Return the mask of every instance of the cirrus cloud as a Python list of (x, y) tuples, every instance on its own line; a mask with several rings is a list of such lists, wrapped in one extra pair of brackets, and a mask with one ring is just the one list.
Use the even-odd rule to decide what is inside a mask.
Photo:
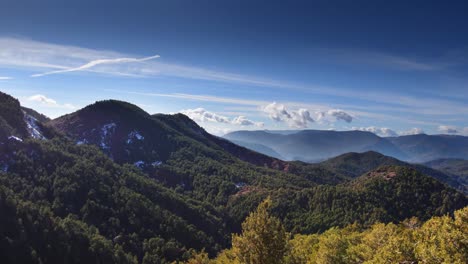
[(31, 77), (39, 77), (47, 75), (63, 73), (78, 71), (84, 71), (99, 65), (111, 64), (128, 63), (137, 62), (141, 62), (158, 58), (161, 56), (157, 55), (153, 55), (155, 56), (151, 56), (142, 58), (124, 58), (102, 59), (98, 59), (90, 61), (89, 62), (77, 67), (73, 67), (61, 70), (58, 70), (52, 71), (36, 74), (31, 75)]

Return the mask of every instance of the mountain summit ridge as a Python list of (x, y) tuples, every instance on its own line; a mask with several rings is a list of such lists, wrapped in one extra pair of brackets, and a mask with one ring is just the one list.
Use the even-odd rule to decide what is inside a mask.
[(394, 137), (380, 137), (371, 132), (354, 130), (345, 131), (309, 130), (297, 131), (295, 130), (291, 133), (263, 130), (249, 131), (244, 130), (231, 132), (223, 136), (225, 138), (246, 146), (253, 144), (259, 144), (276, 152), (287, 160), (299, 160), (307, 162), (317, 162), (349, 152), (355, 152), (376, 151), (388, 156), (394, 157), (398, 159), (410, 162), (426, 162), (432, 160), (443, 158), (457, 158), (468, 159), (468, 137), (457, 135), (427, 135), (425, 134)]

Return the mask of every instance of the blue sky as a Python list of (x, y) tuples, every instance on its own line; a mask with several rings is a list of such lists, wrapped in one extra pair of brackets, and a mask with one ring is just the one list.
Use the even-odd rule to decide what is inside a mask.
[(430, 134), (446, 133), (468, 135), (468, 5), (462, 1), (321, 1), (122, 1), (13, 1), (0, 1), (0, 90), (19, 98), (22, 103), (52, 117), (71, 112), (97, 100), (113, 98), (135, 103), (150, 113), (185, 113), (211, 132), (217, 134), (243, 129), (329, 129), (340, 130), (363, 129), (385, 136), (426, 132)]

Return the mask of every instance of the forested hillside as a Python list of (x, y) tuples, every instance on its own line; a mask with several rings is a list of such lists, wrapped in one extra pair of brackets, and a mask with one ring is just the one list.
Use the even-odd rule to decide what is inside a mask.
[(17, 100), (2, 93), (1, 107), (8, 109), (0, 114), (5, 125), (0, 128), (4, 136), (0, 141), (0, 215), (0, 256), (7, 263), (133, 263), (168, 263), (178, 260), (187, 260), (195, 253), (203, 250), (212, 257), (231, 245), (231, 233), (240, 233), (242, 221), (267, 197), (271, 197), (270, 213), (284, 223), (285, 231), (304, 235), (324, 232), (330, 228), (346, 226), (355, 223), (365, 228), (377, 222), (396, 223), (415, 216), (422, 220), (449, 214), (468, 205), (466, 196), (440, 181), (444, 177), (420, 172), (427, 167), (414, 168), (405, 163), (374, 152), (347, 155), (319, 164), (288, 162), (257, 153), (210, 134), (184, 115), (151, 115), (131, 104), (113, 100), (98, 102), (74, 113), (51, 120), (30, 109), (21, 108)]
[(322, 185), (293, 192), (285, 188), (273, 191), (259, 190), (248, 192), (236, 197), (230, 204), (231, 215), (239, 215), (238, 222), (249, 213), (245, 211), (246, 207), (253, 210), (258, 202), (270, 195), (273, 201), (272, 213), (282, 219), (285, 226), (288, 230), (301, 233), (309, 233), (322, 232), (332, 227), (343, 226), (356, 222), (365, 225), (369, 225), (375, 222), (397, 222), (413, 216), (419, 217), (423, 221), (434, 215), (443, 215), (452, 211), (446, 208), (461, 208), (465, 206), (468, 200), (465, 196), (430, 177), (426, 176), (411, 168), (395, 166), (387, 166), (378, 168), (359, 177), (352, 181), (336, 185)]
[(349, 225), (343, 228), (332, 228), (320, 234), (305, 235), (288, 233), (279, 219), (271, 215), (269, 211), (272, 203), (271, 199), (266, 199), (256, 210), (249, 215), (243, 223), (241, 235), (233, 234), (232, 239), (232, 248), (223, 251), (216, 258), (210, 259), (207, 253), (201, 252), (193, 256), (187, 263), (192, 264), (258, 263), (265, 264), (311, 264), (331, 263), (335, 264), (360, 263), (465, 263), (468, 258), (468, 243), (466, 239), (468, 232), (468, 207), (456, 211), (453, 216), (432, 217), (424, 223), (419, 218), (413, 217), (399, 223), (375, 223), (371, 226), (366, 228), (358, 224)]

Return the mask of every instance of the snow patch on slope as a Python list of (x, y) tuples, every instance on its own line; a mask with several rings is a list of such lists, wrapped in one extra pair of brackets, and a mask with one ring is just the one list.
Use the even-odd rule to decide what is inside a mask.
[(140, 141), (144, 140), (144, 136), (143, 136), (136, 130), (134, 130), (128, 134), (127, 144), (131, 144), (134, 140), (138, 140)]
[(76, 141), (76, 144), (79, 145), (87, 144), (89, 142), (85, 139), (81, 140)]
[(24, 119), (27, 125), (27, 129), (32, 138), (38, 139), (42, 139), (42, 140), (46, 139), (42, 134), (38, 125), (37, 124), (38, 120), (32, 116), (23, 111), (24, 117)]
[(140, 160), (140, 161), (135, 162), (134, 165), (135, 166), (141, 169), (145, 164), (145, 162)]
[(108, 145), (110, 140), (109, 138), (115, 131), (115, 129), (117, 125), (114, 123), (110, 123), (102, 126), (101, 131), (101, 136), (100, 147), (103, 149), (110, 149), (110, 146)]
[(15, 140), (20, 142), (24, 141), (20, 138), (15, 136), (10, 136), (9, 135), (8, 140)]
[(162, 165), (162, 161), (155, 161), (150, 164), (154, 167), (157, 167), (161, 165)]

